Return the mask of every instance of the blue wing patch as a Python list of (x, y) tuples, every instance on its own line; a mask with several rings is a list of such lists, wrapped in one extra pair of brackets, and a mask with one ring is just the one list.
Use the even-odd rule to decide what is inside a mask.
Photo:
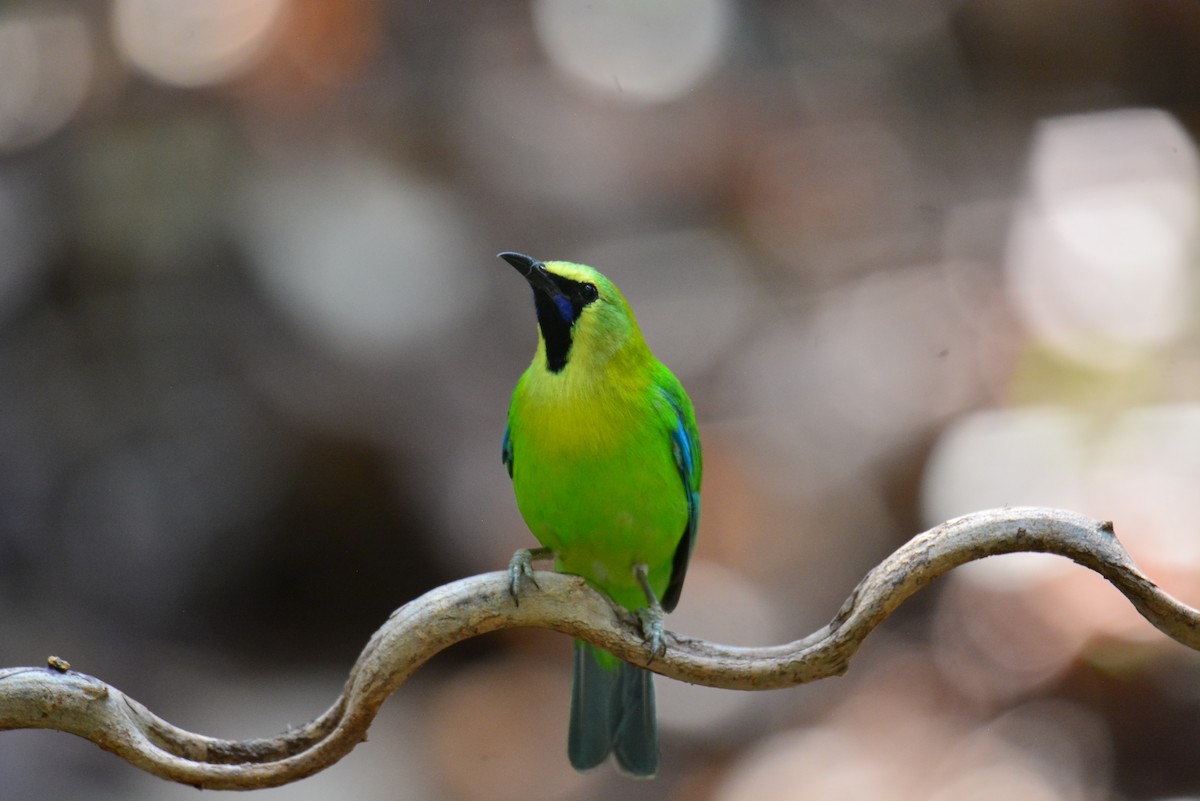
[(678, 603), (687, 567), (697, 536), (700, 503), (698, 473), (699, 441), (695, 430), (687, 425), (685, 416), (678, 402), (667, 392), (663, 392), (675, 413), (676, 424), (669, 434), (676, 465), (682, 481), (682, 488), (686, 495), (688, 514), (687, 523), (673, 558), (672, 571), (668, 586), (661, 603), (665, 611), (672, 611)]
[(502, 461), (511, 479), (513, 476), (513, 452), (510, 434), (510, 428), (506, 425), (502, 443)]

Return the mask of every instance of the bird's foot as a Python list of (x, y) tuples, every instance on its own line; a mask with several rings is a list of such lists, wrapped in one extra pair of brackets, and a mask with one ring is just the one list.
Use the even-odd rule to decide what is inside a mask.
[(519, 597), (523, 587), (523, 583), (527, 580), (540, 589), (534, 576), (533, 562), (551, 557), (554, 553), (548, 548), (543, 547), (534, 549), (518, 549), (511, 558), (508, 565), (509, 590), (515, 604), (519, 606)]
[(666, 652), (663, 622), (664, 613), (661, 606), (648, 607), (637, 610), (636, 615), (640, 623), (644, 640), (651, 652), (647, 664)]
[(661, 654), (665, 653), (666, 647), (664, 636), (663, 620), (665, 613), (649, 581), (648, 574), (648, 569), (645, 564), (639, 563), (634, 566), (634, 574), (640, 585), (646, 598), (648, 606), (637, 610), (636, 614), (641, 625), (643, 637), (650, 650), (650, 656), (648, 663)]

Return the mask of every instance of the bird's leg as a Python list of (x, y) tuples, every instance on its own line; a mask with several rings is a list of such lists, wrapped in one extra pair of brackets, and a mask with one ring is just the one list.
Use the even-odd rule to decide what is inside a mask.
[(643, 636), (650, 649), (650, 662), (658, 655), (665, 653), (666, 647), (664, 637), (663, 620), (665, 613), (657, 596), (649, 582), (647, 565), (643, 563), (636, 563), (633, 568), (634, 574), (646, 598), (648, 606), (644, 608), (637, 610), (636, 614), (641, 624)]
[(538, 588), (532, 565), (534, 561), (543, 560), (553, 557), (553, 551), (545, 546), (532, 549), (518, 549), (511, 558), (508, 565), (508, 572), (511, 594), (515, 604), (519, 606), (519, 595), (522, 589), (523, 582), (527, 579)]

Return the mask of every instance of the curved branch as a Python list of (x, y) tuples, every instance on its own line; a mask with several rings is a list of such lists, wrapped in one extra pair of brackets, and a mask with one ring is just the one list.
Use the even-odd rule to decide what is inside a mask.
[[(371, 638), (352, 669), (341, 695), (329, 710), (310, 723), (269, 738), (245, 741), (223, 740), (187, 732), (159, 718), (136, 701), (98, 679), (67, 669), (54, 657), (48, 667), (0, 669), (0, 729), (51, 728), (82, 736), (152, 774), (203, 789), (249, 789), (280, 785), (308, 776), (336, 762), (362, 740), (381, 705), (420, 666), (449, 645), (487, 632), (520, 627), (550, 628), (597, 644), (630, 661), (644, 665), (648, 657), (636, 619), (577, 578), (548, 572), (536, 572), (537, 588), (527, 587), (517, 607), (509, 594), (507, 573), (497, 572), (467, 578), (436, 589), (398, 609)], [(830, 624), (794, 643), (760, 648), (730, 647), (666, 633), (667, 651), (647, 666), (657, 673), (691, 683), (730, 689), (784, 688), (843, 673), (862, 641), (909, 596), (958, 565), (988, 556), (1021, 551), (1045, 552), (1065, 556), (1105, 577), (1158, 629), (1186, 646), (1200, 650), (1200, 613), (1166, 594), (1138, 570), (1116, 538), (1111, 523), (1098, 523), (1072, 512), (1040, 508), (1014, 508), (979, 512), (951, 520), (913, 538), (865, 576)]]

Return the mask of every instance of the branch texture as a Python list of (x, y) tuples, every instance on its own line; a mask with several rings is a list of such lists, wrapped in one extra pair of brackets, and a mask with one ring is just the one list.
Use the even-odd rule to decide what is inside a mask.
[[(0, 729), (51, 728), (84, 737), (132, 764), (162, 778), (208, 789), (253, 789), (290, 783), (330, 766), (366, 738), (367, 730), (384, 701), (425, 662), (450, 645), (487, 632), (520, 627), (548, 628), (595, 643), (634, 663), (646, 664), (648, 656), (636, 619), (575, 577), (537, 571), (537, 587), (527, 585), (517, 606), (509, 593), (507, 573), (497, 572), (464, 579), (436, 589), (396, 610), (363, 649), (339, 698), (323, 715), (305, 725), (268, 738), (243, 741), (222, 740), (178, 729), (104, 681), (70, 670), (54, 656), (47, 667), (0, 668)], [(913, 593), (960, 564), (993, 555), (1022, 551), (1059, 554), (1099, 573), (1127, 597), (1144, 617), (1169, 637), (1200, 651), (1200, 613), (1163, 592), (1139, 571), (1117, 539), (1110, 523), (1099, 523), (1068, 511), (1029, 507), (985, 511), (956, 518), (913, 538), (865, 576), (830, 623), (808, 636), (787, 644), (758, 648), (736, 648), (666, 633), (667, 651), (647, 666), (666, 677), (714, 687), (749, 690), (784, 688), (844, 673), (862, 641)]]

